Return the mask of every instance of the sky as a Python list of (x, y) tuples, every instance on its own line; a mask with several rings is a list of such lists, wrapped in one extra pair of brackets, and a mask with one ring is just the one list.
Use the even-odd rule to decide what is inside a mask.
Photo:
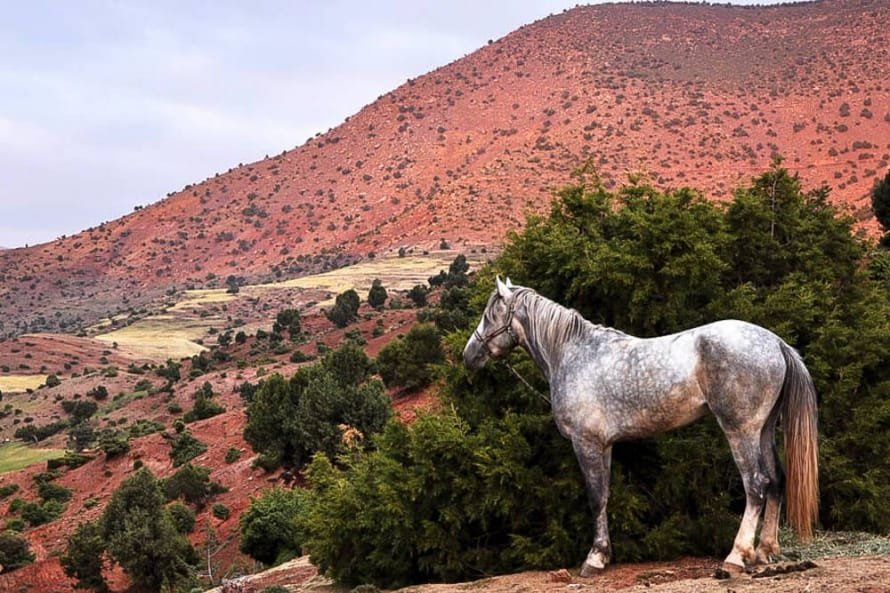
[(326, 131), (407, 80), (454, 61), (526, 24), (576, 5), (578, 0), (279, 0), (140, 0), (118, 1), (0, 0), (0, 195), (0, 247), (11, 248), (50, 241), (117, 218), (213, 174), (299, 146), (317, 133)]

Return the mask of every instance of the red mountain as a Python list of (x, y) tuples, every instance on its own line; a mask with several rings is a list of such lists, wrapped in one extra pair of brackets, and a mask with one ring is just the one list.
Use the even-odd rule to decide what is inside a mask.
[(214, 175), (129, 215), (48, 244), (0, 252), (0, 336), (40, 330), (71, 330), (113, 313), (142, 307), (174, 287), (221, 285), (230, 274), (254, 280), (289, 276), (411, 246), (425, 247), (446, 239), (452, 246), (497, 245), (508, 230), (520, 227), (527, 210), (546, 211), (553, 189), (569, 182), (572, 169), (591, 161), (606, 184), (623, 183), (628, 173), (643, 173), (659, 187), (694, 186), (716, 199), (726, 199), (734, 188), (766, 169), (775, 153), (811, 187), (829, 184), (834, 199), (874, 230), (867, 195), (876, 177), (887, 171), (890, 147), (890, 7), (886, 0), (827, 0), (763, 8), (663, 3), (602, 5), (576, 8), (523, 27), (464, 58), (412, 80), (373, 102), (336, 128), (280, 155)]

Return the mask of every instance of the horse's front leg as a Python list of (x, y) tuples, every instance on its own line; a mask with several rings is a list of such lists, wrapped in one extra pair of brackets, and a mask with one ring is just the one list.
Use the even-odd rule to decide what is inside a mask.
[(607, 509), (609, 490), (611, 455), (611, 447), (602, 445), (591, 440), (575, 438), (573, 442), (573, 447), (584, 475), (588, 497), (595, 523), (595, 528), (593, 544), (583, 565), (580, 573), (582, 577), (587, 577), (603, 570), (610, 560), (611, 554), (611, 547), (608, 530)]

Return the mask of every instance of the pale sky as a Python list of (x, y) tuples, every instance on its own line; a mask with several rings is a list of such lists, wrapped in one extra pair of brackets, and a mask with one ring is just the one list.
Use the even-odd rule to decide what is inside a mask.
[[(463, 56), (521, 26), (578, 4), (577, 0), (386, 0), (200, 1), (0, 0), (0, 248), (45, 242), (112, 220), (211, 175), (300, 145), (316, 133), (327, 131), (398, 85)], [(735, 0), (737, 4), (776, 3)]]

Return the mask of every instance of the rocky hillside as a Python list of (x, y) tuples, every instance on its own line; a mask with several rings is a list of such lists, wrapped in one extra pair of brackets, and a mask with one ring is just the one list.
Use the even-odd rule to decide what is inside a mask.
[(885, 174), (890, 156), (890, 5), (882, 0), (827, 0), (763, 8), (664, 3), (603, 5), (577, 8), (523, 27), (461, 59), (416, 78), (370, 103), (341, 125), (268, 159), (214, 174), (129, 215), (48, 244), (0, 252), (0, 337), (32, 331), (73, 331), (119, 312), (137, 313), (166, 294), (187, 287), (222, 286), (230, 276), (256, 280), (299, 275), (404, 248), (424, 249), (446, 241), (455, 248), (497, 244), (507, 231), (521, 226), (527, 211), (545, 211), (554, 189), (567, 182), (573, 169), (590, 162), (607, 185), (623, 182), (629, 173), (642, 174), (661, 187), (693, 185), (715, 199), (725, 199), (741, 181), (764, 170), (776, 154), (811, 187), (829, 184), (833, 199), (873, 230), (867, 195), (877, 175)]

